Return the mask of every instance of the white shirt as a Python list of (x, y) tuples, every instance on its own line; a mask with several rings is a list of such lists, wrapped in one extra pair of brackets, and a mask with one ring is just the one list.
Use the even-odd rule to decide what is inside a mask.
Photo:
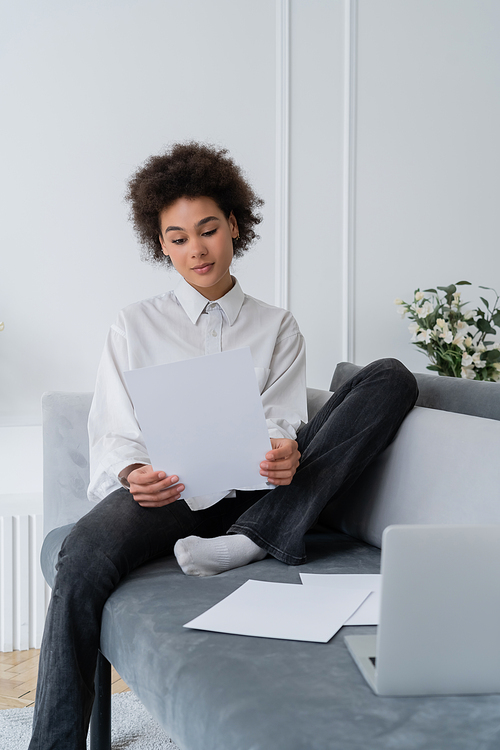
[[(245, 295), (236, 279), (232, 289), (223, 297), (211, 303), (182, 278), (173, 291), (133, 304), (123, 309), (110, 329), (99, 366), (95, 392), (89, 417), (90, 459), (90, 482), (88, 496), (91, 501), (99, 501), (121, 486), (118, 473), (131, 464), (151, 464), (122, 373), (128, 370), (172, 362), (243, 347), (250, 347), (262, 399), (269, 435), (274, 438), (285, 437), (295, 439), (297, 430), (307, 419), (304, 340), (291, 313)], [(209, 507), (223, 497), (223, 494), (184, 499), (193, 510)], [(155, 467), (169, 474), (175, 473), (175, 467)]]

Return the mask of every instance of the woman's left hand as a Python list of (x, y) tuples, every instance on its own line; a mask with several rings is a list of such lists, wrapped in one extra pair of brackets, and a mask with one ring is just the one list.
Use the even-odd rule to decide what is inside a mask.
[(265, 459), (260, 465), (260, 474), (266, 477), (271, 484), (278, 485), (289, 485), (299, 465), (300, 455), (297, 442), (295, 440), (283, 438), (271, 438), (272, 450), (267, 453)]

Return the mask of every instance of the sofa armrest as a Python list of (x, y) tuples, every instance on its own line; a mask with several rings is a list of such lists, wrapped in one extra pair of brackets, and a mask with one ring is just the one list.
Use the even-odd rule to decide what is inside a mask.
[(92, 508), (87, 498), (87, 489), (89, 482), (89, 454), (87, 420), (93, 393), (80, 393), (46, 392), (42, 397), (43, 437), (43, 491), (44, 513), (44, 537), (53, 529), (75, 522)]

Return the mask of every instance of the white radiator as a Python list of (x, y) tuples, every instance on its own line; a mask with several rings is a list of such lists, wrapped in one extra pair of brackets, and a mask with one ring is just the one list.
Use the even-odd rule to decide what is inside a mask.
[(0, 515), (0, 653), (40, 647), (46, 610), (51, 591), (44, 581), (39, 562), (43, 530), (42, 515)]

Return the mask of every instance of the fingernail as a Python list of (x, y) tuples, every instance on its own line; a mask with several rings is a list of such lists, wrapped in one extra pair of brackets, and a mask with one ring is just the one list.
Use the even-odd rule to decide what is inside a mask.
[(178, 482), (179, 478), (177, 476), (173, 475), (172, 477), (171, 475), (171, 482), (172, 484), (176, 484)]

